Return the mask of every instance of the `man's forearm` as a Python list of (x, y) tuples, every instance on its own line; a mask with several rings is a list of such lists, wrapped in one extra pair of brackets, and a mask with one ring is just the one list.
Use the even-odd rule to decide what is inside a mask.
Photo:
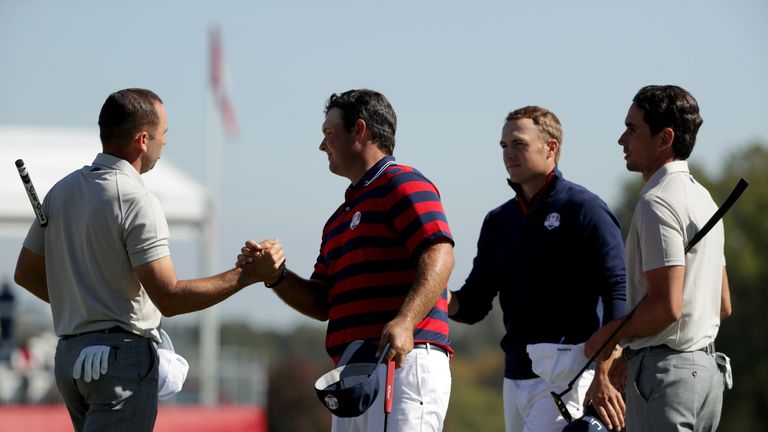
[(46, 303), (50, 303), (49, 296), (45, 279), (44, 279), (38, 283), (29, 283), (23, 284), (17, 281), (16, 282), (25, 289), (32, 294)]
[(605, 358), (598, 357), (596, 360), (596, 375), (599, 375), (603, 377), (607, 377), (610, 370), (612, 364), (614, 360), (621, 356), (622, 348), (617, 345), (615, 345), (609, 357)]
[(45, 260), (44, 256), (33, 252), (25, 247), (23, 247), (20, 252), (18, 259), (14, 277), (15, 282), (40, 299), (50, 304), (47, 282)]
[(284, 279), (272, 288), (278, 296), (283, 301), (294, 309), (303, 314), (320, 321), (327, 321), (329, 312), (328, 292), (326, 287), (320, 282), (315, 280), (302, 278), (286, 268), (286, 274)]
[[(659, 308), (650, 297), (642, 301), (629, 319), (627, 316), (616, 319), (606, 324), (602, 327), (587, 341), (585, 353), (588, 357), (592, 356), (601, 345), (605, 344), (603, 356), (607, 355), (619, 341), (630, 341), (636, 339), (654, 335), (659, 333), (675, 320), (670, 321), (668, 313), (660, 313)], [(606, 338), (613, 335), (609, 342)], [(621, 329), (617, 331), (620, 326)]]
[(459, 312), (460, 306), (460, 302), (459, 297), (452, 292), (448, 291), (448, 304), (447, 311), (449, 318)]
[(644, 273), (648, 284), (648, 294), (638, 305), (632, 317), (620, 334), (621, 340), (631, 340), (657, 334), (681, 318), (683, 311), (683, 287), (685, 275), (685, 266), (669, 266), (649, 270)]
[(446, 286), (454, 265), (453, 247), (449, 242), (441, 242), (431, 246), (423, 253), (418, 261), (414, 283), (405, 300), (398, 317), (406, 320), (414, 326), (427, 315)]
[(167, 312), (174, 315), (202, 310), (219, 303), (236, 293), (250, 284), (240, 279), (241, 269), (235, 268), (211, 277), (188, 280), (177, 280), (175, 290), (174, 288), (175, 296), (169, 303), (174, 303), (178, 306)]
[(666, 302), (662, 299), (655, 299), (649, 296), (643, 301), (639, 305), (627, 324), (623, 327), (618, 336), (620, 340), (631, 340), (656, 335), (677, 320), (669, 314)]
[(730, 296), (730, 289), (726, 269), (727, 268), (723, 267), (722, 277), (721, 294), (721, 304), (720, 317), (721, 321), (729, 317), (732, 313), (732, 308)]

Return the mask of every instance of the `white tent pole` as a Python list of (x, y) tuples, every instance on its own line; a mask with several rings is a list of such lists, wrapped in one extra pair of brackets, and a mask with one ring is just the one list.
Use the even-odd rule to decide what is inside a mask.
[[(206, 141), (207, 185), (208, 191), (209, 209), (205, 232), (202, 238), (202, 261), (204, 268), (203, 275), (208, 276), (216, 273), (218, 253), (216, 247), (219, 235), (220, 196), (221, 130), (218, 126), (220, 122), (216, 119), (215, 102), (213, 92), (207, 90)], [(203, 311), (200, 326), (200, 375), (201, 379), (200, 394), (200, 401), (203, 405), (212, 406), (218, 404), (219, 387), (220, 322), (219, 309), (214, 306)]]

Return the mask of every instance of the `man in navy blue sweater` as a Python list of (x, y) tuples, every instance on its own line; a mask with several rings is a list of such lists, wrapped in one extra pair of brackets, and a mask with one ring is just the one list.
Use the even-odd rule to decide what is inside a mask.
[[(530, 106), (513, 111), (507, 116), (500, 142), (510, 185), (517, 196), (487, 214), (482, 227), (473, 268), (463, 287), (449, 296), (449, 316), (456, 321), (472, 324), (482, 320), (491, 309), (494, 297), (499, 294), (506, 333), (501, 342), (505, 357), (504, 402), (506, 431), (561, 431), (566, 424), (552, 400), (550, 391), (561, 392), (576, 373), (557, 381), (537, 375), (527, 352), (528, 346), (545, 343), (573, 345), (584, 343), (601, 325), (600, 302), (603, 322), (622, 316), (626, 310), (625, 271), (623, 244), (618, 222), (601, 199), (586, 189), (564, 179), (557, 167), (563, 129), (554, 113), (540, 107)], [(610, 383), (608, 372), (612, 358), (598, 363), (596, 370), (585, 372), (563, 399), (574, 417), (580, 416), (584, 405), (592, 401), (605, 424), (612, 429), (623, 428), (625, 408), (621, 395)], [(578, 355), (571, 360), (576, 371), (587, 362), (580, 345)]]

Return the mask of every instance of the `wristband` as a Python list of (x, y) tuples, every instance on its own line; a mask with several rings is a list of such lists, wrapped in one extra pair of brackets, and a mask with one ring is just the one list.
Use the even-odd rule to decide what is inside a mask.
[(282, 265), (282, 270), (279, 276), (274, 282), (270, 284), (265, 281), (264, 282), (265, 287), (269, 288), (273, 288), (283, 282), (285, 278), (287, 273), (287, 269), (285, 263), (285, 261)]

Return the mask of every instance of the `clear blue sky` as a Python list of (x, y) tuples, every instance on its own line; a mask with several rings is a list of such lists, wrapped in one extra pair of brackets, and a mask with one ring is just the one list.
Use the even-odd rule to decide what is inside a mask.
[[(643, 85), (673, 83), (689, 89), (700, 102), (704, 121), (692, 160), (716, 173), (725, 155), (752, 140), (768, 141), (768, 2), (760, 0), (708, 1), (324, 1), (72, 1), (0, 0), (0, 124), (93, 127), (105, 96), (118, 89), (137, 86), (153, 89), (164, 99), (170, 122), (169, 142), (164, 157), (204, 184), (208, 103), (208, 27), (220, 25), (241, 137), (223, 144), (219, 269), (230, 266), (243, 240), (278, 236), (286, 246), (289, 268), (308, 277), (318, 250), (322, 225), (342, 199), (347, 181), (328, 172), (326, 157), (318, 149), (323, 106), (330, 93), (360, 87), (375, 88), (388, 96), (397, 111), (399, 124), (395, 154), (399, 162), (417, 167), (438, 185), (456, 241), (457, 264), (449, 285), (456, 290), (469, 272), (481, 223), (487, 211), (510, 198), (498, 143), (505, 113), (530, 103), (549, 107), (560, 117), (565, 129), (561, 167), (565, 176), (595, 191), (613, 207), (619, 200), (622, 184), (634, 175), (626, 172), (617, 140), (633, 94)], [(285, 306), (260, 284), (245, 290), (218, 307), (224, 317), (244, 317), (258, 324), (281, 327), (308, 321)], [(177, 270), (181, 278), (200, 276), (181, 250)], [(13, 259), (22, 241), (11, 244)], [(11, 169), (10, 161), (1, 161), (3, 169)]]

